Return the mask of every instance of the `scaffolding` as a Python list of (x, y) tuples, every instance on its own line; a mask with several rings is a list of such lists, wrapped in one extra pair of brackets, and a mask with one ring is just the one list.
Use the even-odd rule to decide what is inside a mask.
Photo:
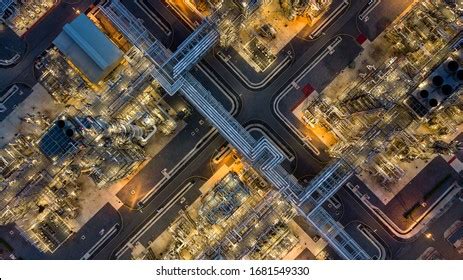
[(153, 42), (157, 41), (155, 37), (143, 26), (141, 19), (136, 18), (121, 4), (119, 0), (115, 0), (111, 1), (107, 1), (104, 5), (100, 6), (100, 11), (118, 28), (121, 33), (123, 33), (132, 44), (145, 53), (152, 46)]
[[(295, 208), (312, 224), (335, 250), (345, 259), (369, 259), (370, 257), (321, 206), (326, 200), (340, 188), (348, 177), (353, 174), (353, 169), (341, 161), (337, 161), (322, 171), (317, 180), (309, 185), (308, 191), (304, 192), (294, 176), (289, 174), (281, 165), (285, 157), (276, 146), (264, 137), (257, 140), (231, 115), (193, 75), (188, 72), (215, 43), (218, 38), (218, 34), (211, 19), (207, 20), (172, 54), (148, 32), (134, 16), (118, 1), (111, 1), (99, 7), (132, 43), (147, 55), (155, 64), (152, 75), (169, 94), (174, 94), (179, 90), (185, 97), (199, 112), (203, 114), (231, 145), (237, 149), (269, 182), (276, 187), (281, 195), (294, 204)], [(308, 200), (315, 191), (322, 194), (320, 199), (309, 201), (315, 204), (310, 212), (303, 211), (300, 205)], [(271, 200), (267, 206), (271, 207)]]
[(12, 3), (13, 5), (13, 0), (0, 0), (0, 17), (2, 17), (7, 9), (9, 8)]

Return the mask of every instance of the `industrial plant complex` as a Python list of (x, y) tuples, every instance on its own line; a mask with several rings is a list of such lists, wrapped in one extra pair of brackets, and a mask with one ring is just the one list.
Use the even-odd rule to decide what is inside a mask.
[(445, 0), (93, 0), (0, 0), (0, 259), (87, 260), (460, 260), (463, 256), (463, 2)]

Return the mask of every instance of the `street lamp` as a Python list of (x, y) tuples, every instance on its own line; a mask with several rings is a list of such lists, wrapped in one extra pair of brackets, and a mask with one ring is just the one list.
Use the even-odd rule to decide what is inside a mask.
[(432, 233), (429, 232), (425, 234), (425, 236), (426, 238), (431, 240), (434, 241), (435, 241), (435, 240)]

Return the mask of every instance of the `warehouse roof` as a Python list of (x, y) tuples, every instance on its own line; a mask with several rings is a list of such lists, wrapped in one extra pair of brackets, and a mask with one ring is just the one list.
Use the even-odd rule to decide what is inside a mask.
[(118, 64), (121, 60), (123, 55), (122, 51), (103, 33), (98, 29), (95, 25), (84, 13), (71, 22), (65, 25), (62, 32), (57, 36), (53, 42), (63, 54), (65, 54), (72, 62), (91, 82), (96, 83), (105, 78)]

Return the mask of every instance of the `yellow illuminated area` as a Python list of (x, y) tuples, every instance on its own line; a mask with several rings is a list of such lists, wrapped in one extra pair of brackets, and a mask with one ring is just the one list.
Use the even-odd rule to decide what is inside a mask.
[[(293, 112), (302, 123), (327, 146), (327, 151), (334, 157), (350, 161), (357, 167), (363, 168), (358, 174), (362, 182), (381, 202), (378, 216), (389, 218), (387, 225), (394, 227), (398, 236), (411, 229), (425, 228), (420, 222), (440, 215), (429, 210), (432, 204), (445, 203), (432, 195), (442, 190), (453, 175), (439, 173), (440, 179), (427, 185), (422, 183), (417, 187), (417, 176), (424, 176), (422, 172), (440, 160), (446, 163), (450, 170), (462, 171), (456, 156), (462, 145), (458, 137), (463, 132), (463, 118), (461, 114), (461, 106), (445, 97), (462, 91), (455, 90), (457, 79), (454, 73), (460, 67), (463, 56), (461, 48), (455, 49), (457, 39), (460, 28), (455, 24), (456, 14), (446, 6), (434, 1), (417, 1), (392, 24), (393, 28), (386, 29), (373, 43), (364, 43), (365, 50), (347, 67), (316, 97), (304, 103), (301, 110)], [(423, 234), (426, 239), (434, 240), (435, 236), (429, 231)], [(398, 202), (405, 194), (409, 195), (407, 203), (403, 204)], [(454, 196), (451, 187), (447, 198)], [(351, 189), (359, 187), (352, 184)]]
[(104, 31), (107, 36), (121, 49), (125, 52), (127, 52), (132, 46), (119, 30), (118, 30), (110, 20), (97, 10), (97, 11), (93, 13), (89, 13), (88, 16), (96, 25), (100, 27), (100, 29)]
[(281, 259), (287, 256), (296, 257), (303, 247), (299, 246), (299, 234), (304, 235), (291, 221), (295, 214), (295, 210), (288, 203), (272, 190), (268, 183), (251, 168), (239, 160), (230, 161), (233, 154), (223, 156), (222, 161), (230, 163), (223, 164), (217, 171), (201, 188), (202, 195), (175, 219), (167, 230), (152, 242), (150, 246), (142, 251), (134, 251), (134, 258), (146, 258), (146, 254), (162, 259), (201, 259), (205, 258), (222, 259)]
[[(463, 39), (462, 1), (430, 0), (240, 0), (38, 1), (0, 0), (0, 259), (229, 260), (316, 260), (461, 259), (463, 235)], [(263, 265), (250, 276), (265, 277), (283, 267)], [(156, 277), (173, 276), (156, 270)], [(284, 270), (287, 279), (295, 271)]]
[[(242, 24), (243, 26), (239, 33), (239, 40), (245, 47), (250, 42), (253, 37), (255, 37), (256, 32), (262, 25), (267, 24), (271, 25), (276, 31), (275, 39), (268, 45), (272, 54), (276, 55), (300, 32), (306, 27), (315, 23), (307, 17), (299, 16), (291, 20), (285, 15), (278, 1), (271, 1), (269, 5), (264, 5), (254, 12), (254, 15), (245, 20)], [(241, 46), (234, 48), (240, 52)]]
[(309, 130), (317, 137), (322, 141), (324, 145), (325, 145), (329, 148), (333, 147), (337, 142), (338, 141), (335, 135), (329, 130), (324, 126), (321, 125), (321, 124), (317, 124), (312, 127), (309, 127)]
[(299, 34), (304, 38), (310, 36), (312, 28), (319, 20), (323, 19), (324, 14), (330, 6), (331, 1), (324, 1), (315, 4), (310, 1), (305, 8), (295, 7), (291, 7), (291, 1), (269, 1), (257, 6), (255, 9), (244, 4), (238, 5), (233, 1), (217, 1), (215, 6), (206, 1), (179, 0), (175, 1), (170, 1), (176, 12), (191, 24), (194, 24), (192, 18), (198, 18), (198, 14), (204, 17), (213, 14), (216, 9), (226, 11), (230, 16), (223, 20), (220, 28), (221, 36), (221, 43), (222, 47), (233, 47), (256, 71), (261, 72), (266, 70), (276, 58), (276, 57), (288, 44), (291, 40)]
[(181, 18), (191, 26), (198, 24), (198, 22), (194, 19), (197, 18), (201, 18), (202, 16), (206, 16), (210, 15), (211, 10), (204, 9), (199, 12), (197, 8), (191, 1), (187, 0), (166, 0), (167, 3), (174, 9), (177, 14), (181, 16)]

